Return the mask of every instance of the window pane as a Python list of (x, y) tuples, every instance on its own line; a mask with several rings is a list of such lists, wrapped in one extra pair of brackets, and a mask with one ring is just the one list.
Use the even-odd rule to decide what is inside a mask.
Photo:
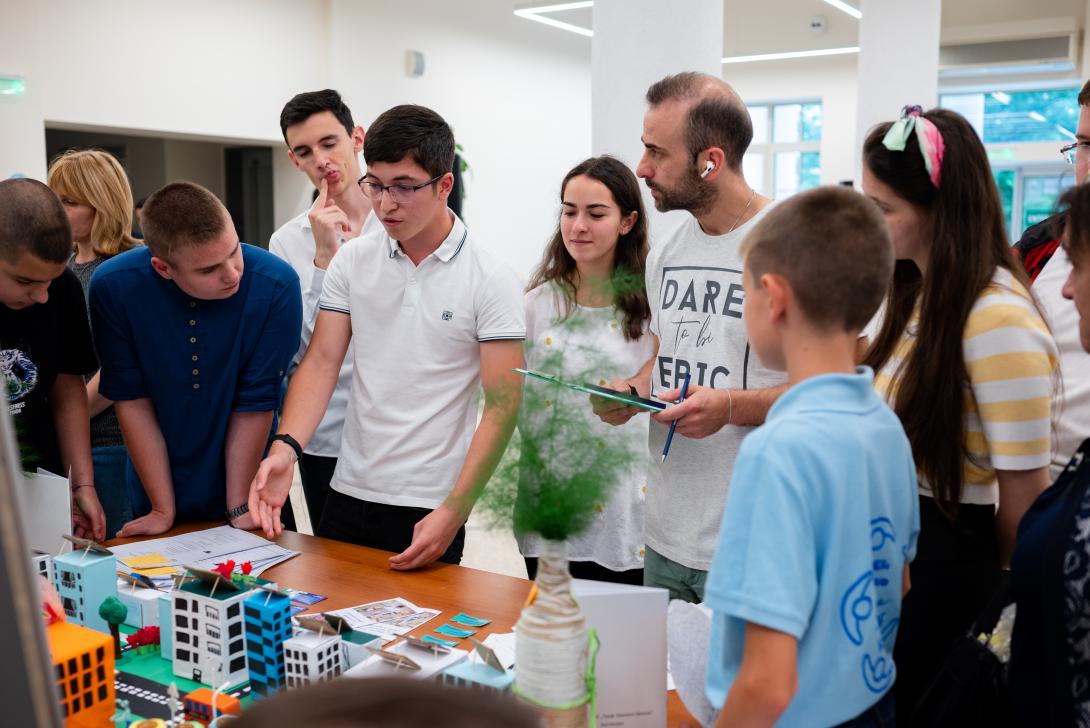
[(1009, 235), (1011, 227), (1014, 194), (1015, 190), (1016, 171), (1012, 169), (1003, 169), (1001, 170), (993, 170), (993, 174), (998, 188), (1003, 210), (1004, 220)]
[(799, 176), (800, 182), (799, 189), (800, 191), (814, 188), (820, 185), (821, 179), (821, 173), (820, 152), (803, 152), (800, 156), (800, 163)]
[(800, 185), (799, 167), (801, 154), (797, 152), (787, 152), (775, 154), (775, 181), (774, 198), (781, 200), (794, 194), (799, 191)]
[(801, 112), (801, 138), (805, 141), (820, 141), (822, 134), (822, 107), (820, 103), (812, 103), (802, 105)]
[(752, 106), (748, 108), (751, 117), (753, 128), (753, 144), (764, 144), (768, 143), (768, 106)]
[(985, 143), (1037, 142), (1046, 141), (1067, 141), (1073, 139), (1078, 116), (1077, 87), (1072, 88), (1022, 91), (1010, 91), (996, 90), (988, 93), (943, 95), (940, 102), (942, 106), (959, 112), (966, 116), (981, 135)]
[(984, 94), (980, 93), (970, 94), (953, 94), (941, 96), (940, 107), (959, 113), (967, 119), (979, 135), (983, 137), (984, 123)]
[(747, 183), (753, 188), (764, 194), (767, 194), (764, 177), (764, 169), (765, 155), (762, 153), (748, 152), (743, 159), (743, 174)]
[(791, 143), (800, 141), (800, 126), (802, 106), (798, 104), (776, 105), (773, 110), (773, 143)]
[(1055, 174), (1026, 175), (1024, 179), (1023, 198), (1022, 230), (1043, 220), (1050, 216), (1055, 210), (1056, 203), (1061, 193), (1073, 184), (1073, 176), (1065, 173)]

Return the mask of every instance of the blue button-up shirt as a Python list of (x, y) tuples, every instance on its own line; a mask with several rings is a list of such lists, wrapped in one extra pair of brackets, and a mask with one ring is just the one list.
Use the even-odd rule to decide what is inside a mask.
[[(176, 521), (223, 518), (226, 507), (225, 439), (231, 413), (275, 411), (279, 406), (282, 380), (296, 348), (301, 324), (301, 294), (297, 275), (287, 264), (260, 248), (242, 244), (244, 271), (237, 294), (222, 300), (196, 300), (153, 271), (148, 248), (135, 248), (100, 265), (90, 285), (90, 309), (95, 343), (101, 363), (100, 394), (113, 401), (151, 398), (167, 448), (175, 497)], [(137, 475), (130, 465), (127, 481), (136, 516), (149, 512), (151, 506)]]

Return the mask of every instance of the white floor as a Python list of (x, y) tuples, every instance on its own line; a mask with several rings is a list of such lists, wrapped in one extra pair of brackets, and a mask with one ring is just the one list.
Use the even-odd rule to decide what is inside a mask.
[[(467, 526), (466, 542), (461, 566), (504, 574), (526, 579), (525, 565), (511, 531), (487, 529), (477, 516), (471, 516)], [(313, 535), (313, 526), (306, 508), (297, 468), (295, 478), (289, 495), (299, 531), (309, 535)]]

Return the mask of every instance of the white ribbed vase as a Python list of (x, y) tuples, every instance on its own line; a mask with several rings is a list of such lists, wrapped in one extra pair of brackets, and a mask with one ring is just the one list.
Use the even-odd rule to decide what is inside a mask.
[(549, 728), (579, 728), (587, 725), (590, 702), (584, 702), (587, 690), (586, 677), (588, 654), (587, 629), (582, 611), (572, 596), (566, 541), (542, 540), (536, 578), (537, 594), (534, 602), (523, 609), (514, 630), (516, 637), (516, 683), (519, 693), (540, 709)]

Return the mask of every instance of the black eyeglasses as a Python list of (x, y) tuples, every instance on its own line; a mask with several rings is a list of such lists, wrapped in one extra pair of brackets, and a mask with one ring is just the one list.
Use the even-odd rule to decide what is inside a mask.
[(1074, 165), (1076, 162), (1076, 156), (1085, 156), (1090, 153), (1090, 142), (1080, 141), (1068, 144), (1060, 148), (1060, 152), (1068, 163)]
[(366, 176), (359, 178), (358, 183), (363, 193), (371, 199), (380, 199), (384, 191), (388, 191), (392, 199), (398, 203), (405, 203), (411, 200), (417, 190), (424, 188), (433, 184), (445, 175), (441, 174), (425, 182), (415, 185), (401, 183), (386, 185), (368, 180)]

